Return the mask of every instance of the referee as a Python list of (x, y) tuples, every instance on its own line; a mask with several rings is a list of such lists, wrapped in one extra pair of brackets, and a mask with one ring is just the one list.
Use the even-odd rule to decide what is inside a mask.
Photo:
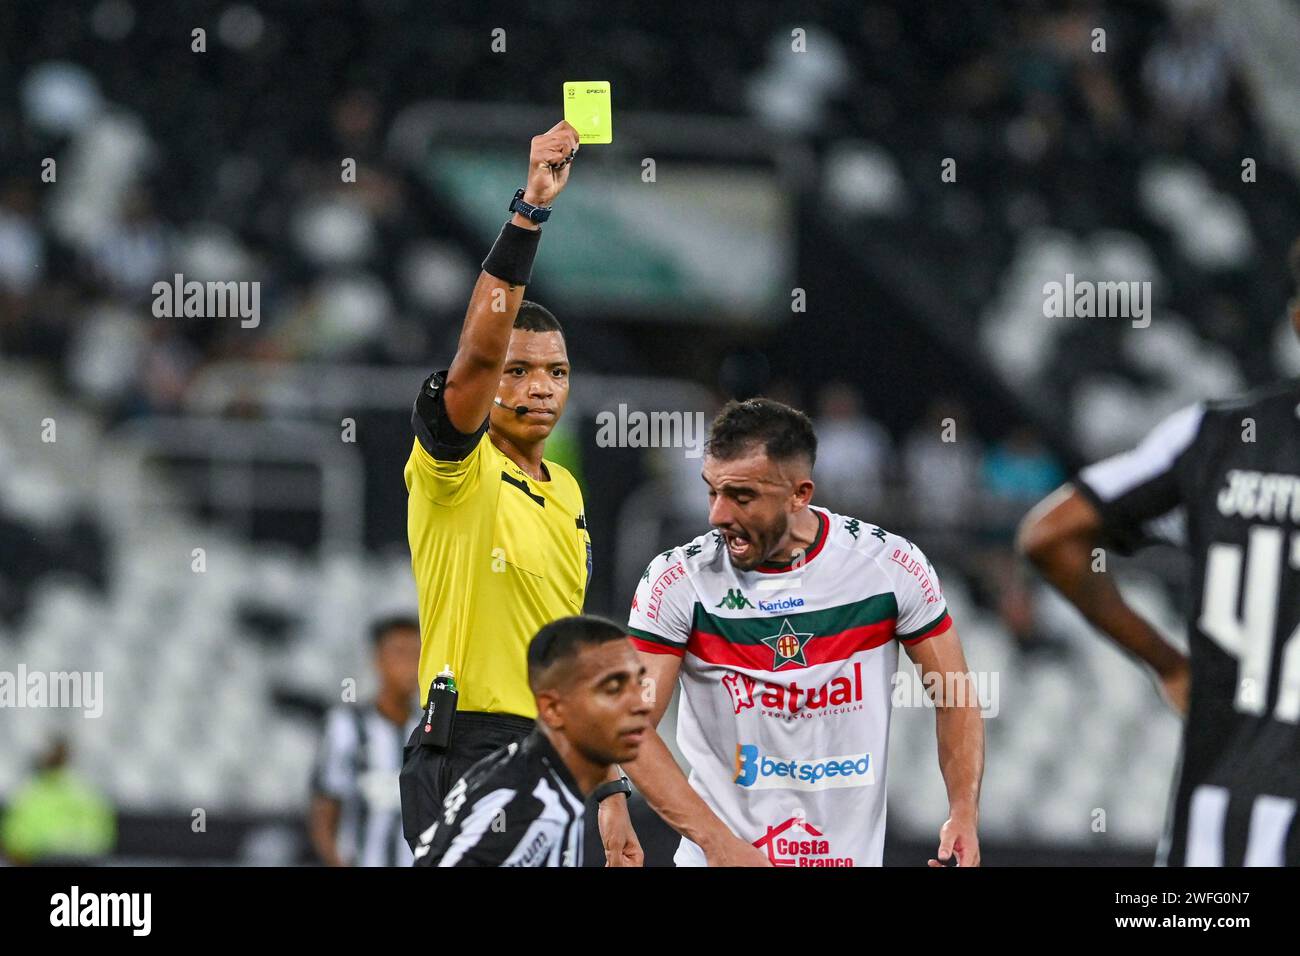
[(580, 488), (568, 470), (543, 458), (544, 443), (566, 408), (570, 368), (561, 325), (547, 309), (523, 299), (544, 222), (568, 178), (578, 146), (577, 130), (563, 121), (531, 141), (528, 179), (508, 207), (513, 213), (488, 255), (472, 294), (455, 356), (448, 370), (432, 373), (417, 396), (412, 419), (415, 441), (404, 472), (408, 495), (408, 537), (417, 589), (422, 642), (418, 682), (426, 704), (435, 677), (449, 664), (458, 690), (455, 719), (449, 743), (417, 725), (405, 748), (400, 781), (404, 837), (414, 850), (419, 835), (434, 822), (450, 787), (476, 760), (531, 733), (537, 713), (528, 680), (526, 653), (529, 641), (547, 622), (582, 612), (591, 569), (591, 549)]

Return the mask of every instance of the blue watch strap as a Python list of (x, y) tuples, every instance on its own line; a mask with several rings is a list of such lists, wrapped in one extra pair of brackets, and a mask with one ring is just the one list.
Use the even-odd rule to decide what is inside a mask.
[(519, 212), (531, 221), (540, 224), (548, 220), (552, 211), (552, 207), (535, 206), (523, 200), (524, 188), (517, 189), (509, 208), (509, 212)]

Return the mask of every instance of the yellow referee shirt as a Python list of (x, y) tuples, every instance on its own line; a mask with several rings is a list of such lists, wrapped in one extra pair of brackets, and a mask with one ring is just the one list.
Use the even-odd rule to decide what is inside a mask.
[(541, 626), (560, 617), (582, 613), (591, 567), (591, 549), (580, 488), (570, 473), (556, 462), (544, 461), (551, 480), (542, 483), (528, 476), (489, 440), (486, 423), (473, 436), (457, 432), (447, 418), (441, 394), (446, 372), (438, 372), (425, 382), (412, 419), (416, 438), (404, 472), (408, 496), (408, 537), (417, 589), (422, 640), (419, 674), (422, 699), (437, 673), (450, 662), (459, 689), (458, 709), (533, 717), (537, 714), (527, 680), (526, 648)]

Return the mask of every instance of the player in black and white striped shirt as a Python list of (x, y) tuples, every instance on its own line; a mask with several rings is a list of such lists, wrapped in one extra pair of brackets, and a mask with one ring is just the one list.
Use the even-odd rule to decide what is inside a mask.
[[(1049, 580), (1095, 625), (1152, 669), (1165, 696), (1186, 719), (1179, 780), (1157, 862), (1193, 866), (1300, 866), (1300, 532), (1300, 382), (1290, 381), (1234, 400), (1192, 405), (1166, 418), (1133, 450), (1084, 468), (1071, 483), (1038, 506), (1021, 527), (1020, 546)], [(1191, 558), (1188, 658), (1127, 605), (1107, 574), (1092, 573), (1093, 549), (1100, 545), (1124, 553), (1158, 542), (1179, 544)], [(1290, 255), (1297, 293), (1290, 306), (1293, 325), (1300, 335), (1300, 245)]]
[(528, 674), (538, 711), (536, 729), (520, 743), (510, 743), (477, 763), (451, 787), (438, 820), (421, 834), (415, 853), (415, 866), (582, 866), (584, 800), (594, 792), (597, 801), (629, 790), (626, 778), (605, 783), (613, 765), (634, 760), (649, 724), (650, 703), (642, 685), (645, 669), (622, 627), (596, 617), (566, 617), (542, 627), (528, 647)]
[(381, 685), (374, 701), (336, 706), (328, 712), (313, 777), (309, 830), (317, 854), (327, 865), (408, 866), (413, 858), (402, 832), (398, 781), (404, 745), (419, 717), (417, 675), (420, 646), (419, 624), (414, 617), (391, 617), (376, 622), (371, 628), (375, 667)]

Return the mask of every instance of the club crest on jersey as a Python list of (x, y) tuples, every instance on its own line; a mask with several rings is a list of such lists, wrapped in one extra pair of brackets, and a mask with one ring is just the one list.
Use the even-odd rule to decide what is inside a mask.
[(781, 626), (777, 633), (760, 640), (774, 651), (774, 659), (772, 670), (779, 670), (787, 665), (800, 666), (808, 666), (804, 651), (805, 644), (814, 636), (811, 632), (796, 632), (787, 619), (783, 619)]

